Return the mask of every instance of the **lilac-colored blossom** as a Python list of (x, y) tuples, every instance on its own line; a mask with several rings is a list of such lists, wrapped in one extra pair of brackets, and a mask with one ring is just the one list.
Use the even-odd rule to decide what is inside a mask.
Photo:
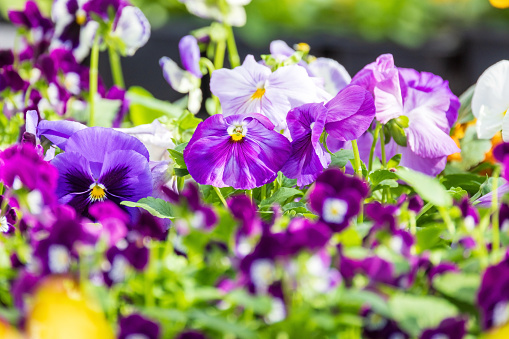
[(199, 184), (220, 187), (230, 186), (239, 189), (250, 189), (261, 186), (274, 180), (290, 154), (290, 142), (282, 135), (273, 131), (274, 125), (266, 118), (258, 114), (242, 114), (225, 117), (219, 114), (211, 117), (199, 124), (184, 152), (184, 159), (190, 174)]
[(369, 191), (368, 187), (363, 181), (358, 178), (346, 175), (338, 169), (329, 169), (321, 174), (317, 179), (314, 189), (311, 192), (309, 198), (311, 208), (319, 214), (320, 220), (324, 222), (335, 232), (340, 232), (348, 226), (351, 219), (360, 212), (361, 203), (367, 195)]
[(118, 339), (140, 338), (149, 339), (160, 339), (160, 329), (158, 324), (138, 314), (132, 314), (126, 317), (122, 317), (119, 322), (120, 330), (118, 337)]
[(203, 75), (200, 69), (199, 61), (200, 59), (200, 51), (197, 39), (191, 35), (187, 35), (182, 38), (179, 42), (179, 50), (182, 64), (185, 70), (186, 70), (198, 78), (202, 78)]
[(286, 128), (286, 113), (291, 109), (304, 104), (322, 102), (329, 99), (330, 95), (320, 88), (307, 73), (303, 67), (295, 65), (281, 67), (273, 72), (267, 67), (256, 62), (252, 55), (248, 55), (242, 65), (232, 70), (226, 69), (220, 69), (213, 72), (210, 84), (211, 92), (219, 98), (223, 110), (223, 114), (227, 116), (241, 114), (259, 113), (270, 119), (278, 131)]

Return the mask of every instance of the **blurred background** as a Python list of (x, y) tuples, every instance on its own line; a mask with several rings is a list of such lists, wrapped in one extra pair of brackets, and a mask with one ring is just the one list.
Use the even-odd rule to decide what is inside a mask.
[[(450, 81), (451, 88), (455, 94), (459, 95), (477, 80), (482, 71), (499, 60), (509, 58), (509, 11), (491, 7), (488, 0), (253, 0), (246, 8), (247, 16), (247, 26), (234, 29), (241, 59), (250, 53), (259, 58), (259, 54), (268, 54), (270, 41), (277, 39), (285, 40), (289, 45), (300, 42), (307, 42), (311, 47), (310, 54), (332, 58), (343, 64), (352, 76), (382, 53), (393, 53), (397, 66), (432, 72)], [(136, 85), (144, 87), (158, 98), (172, 101), (182, 96), (174, 92), (164, 80), (158, 62), (160, 57), (167, 56), (179, 62), (178, 43), (181, 37), (196, 29), (209, 25), (210, 21), (197, 18), (187, 13), (185, 6), (176, 0), (130, 0), (133, 4), (141, 8), (152, 24), (152, 36), (148, 43), (132, 57), (121, 59), (127, 86)], [(12, 47), (15, 34), (14, 28), (6, 22), (6, 13), (9, 8), (23, 8), (24, 0), (0, 0), (0, 48)], [(106, 52), (101, 54), (100, 73), (107, 84), (111, 84), (111, 80)], [(49, 15), (52, 2), (48, 0), (38, 0), (41, 9)], [(208, 80), (204, 79), (204, 90), (208, 85)]]

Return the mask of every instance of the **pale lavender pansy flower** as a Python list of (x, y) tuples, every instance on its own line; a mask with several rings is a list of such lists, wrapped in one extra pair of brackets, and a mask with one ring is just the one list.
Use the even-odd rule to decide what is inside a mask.
[(331, 96), (320, 88), (301, 66), (293, 65), (281, 67), (273, 72), (267, 67), (256, 62), (252, 55), (248, 55), (242, 65), (232, 70), (226, 69), (220, 69), (213, 72), (210, 84), (211, 92), (219, 98), (223, 110), (223, 114), (227, 116), (237, 114), (259, 113), (269, 118), (276, 127), (276, 130), (286, 129), (286, 115), (289, 110), (298, 106), (308, 103), (326, 102)]
[(244, 26), (246, 22), (246, 13), (243, 6), (249, 4), (252, 0), (227, 0), (223, 1), (195, 0), (178, 0), (185, 4), (189, 12), (201, 18), (213, 19), (234, 26)]
[(291, 150), (289, 141), (282, 135), (273, 130), (274, 126), (268, 119), (258, 114), (239, 114), (226, 117), (219, 114), (211, 117), (199, 124), (194, 134), (184, 152), (184, 159), (190, 174), (200, 184), (221, 187), (231, 186), (237, 189), (250, 189), (261, 186), (275, 179), (277, 173), (282, 167), (290, 155)]
[(159, 64), (163, 71), (163, 75), (165, 79), (175, 91), (185, 94), (188, 93), (188, 110), (195, 114), (200, 110), (202, 99), (202, 92), (200, 88), (202, 75), (199, 64), (200, 54), (197, 40), (191, 36), (184, 36), (179, 43), (180, 54), (182, 63), (185, 69), (181, 69), (173, 60), (167, 57), (163, 57), (159, 60)]
[(400, 85), (399, 73), (397, 68), (395, 67), (393, 58), (391, 54), (385, 54), (378, 57), (376, 61), (366, 66), (353, 77), (351, 84), (359, 85), (372, 93), (374, 97), (376, 109), (376, 119), (384, 124), (390, 120), (398, 117), (403, 114), (403, 100)]
[(127, 56), (133, 56), (137, 49), (138, 49), (146, 44), (149, 39), (151, 31), (151, 27), (149, 22), (143, 13), (139, 8), (132, 6), (126, 6), (121, 9), (119, 17), (110, 35), (113, 38), (118, 38), (120, 41), (120, 53)]

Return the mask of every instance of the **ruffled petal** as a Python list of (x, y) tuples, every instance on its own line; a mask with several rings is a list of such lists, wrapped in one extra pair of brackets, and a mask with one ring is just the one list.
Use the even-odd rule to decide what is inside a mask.
[(68, 139), (76, 132), (87, 128), (87, 126), (77, 122), (65, 120), (55, 121), (41, 120), (37, 126), (37, 137), (43, 136), (45, 137), (61, 149), (65, 150)]

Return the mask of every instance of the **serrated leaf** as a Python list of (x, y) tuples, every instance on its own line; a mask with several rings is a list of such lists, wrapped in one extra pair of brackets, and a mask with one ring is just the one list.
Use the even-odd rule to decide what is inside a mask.
[(480, 274), (473, 274), (454, 272), (450, 272), (434, 277), (433, 282), (433, 287), (440, 292), (449, 297), (461, 301), (474, 305), (476, 299), (477, 291), (480, 285), (481, 279)]
[(329, 166), (330, 167), (337, 167), (341, 168), (345, 166), (348, 162), (349, 160), (354, 159), (354, 155), (353, 150), (347, 149), (343, 149), (331, 155), (331, 162)]
[(172, 149), (168, 149), (169, 152), (171, 156), (177, 165), (182, 168), (187, 168), (187, 167), (184, 161), (183, 154), (183, 153)]
[(452, 198), (438, 179), (406, 168), (399, 168), (396, 173), (399, 178), (407, 183), (425, 200), (430, 202), (436, 206), (443, 207), (448, 207), (452, 205)]
[(383, 181), (389, 179), (397, 179), (398, 177), (395, 173), (390, 171), (386, 169), (379, 169), (369, 174), (369, 178), (373, 186), (375, 186), (379, 184)]
[(266, 199), (262, 201), (261, 200), (260, 207), (262, 207), (269, 206), (275, 203), (282, 204), (287, 200), (295, 196), (300, 196), (304, 194), (299, 190), (294, 188), (284, 187), (282, 187), (276, 191), (273, 195)]
[(141, 198), (138, 202), (124, 201), (120, 204), (130, 207), (138, 207), (143, 209), (155, 216), (161, 218), (173, 219), (174, 217), (173, 211), (172, 207), (170, 203), (161, 199), (152, 197)]

